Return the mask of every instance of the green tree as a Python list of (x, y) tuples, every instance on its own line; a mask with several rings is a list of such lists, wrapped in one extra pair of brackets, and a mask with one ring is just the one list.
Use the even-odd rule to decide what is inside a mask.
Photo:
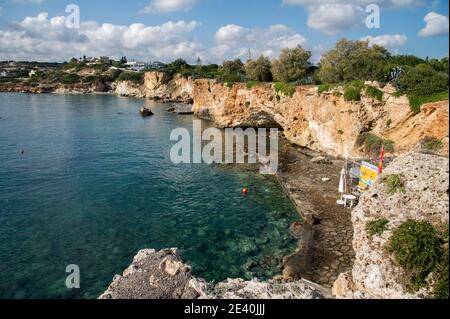
[(224, 61), (221, 67), (220, 66), (220, 71), (224, 74), (234, 75), (237, 76), (241, 76), (245, 74), (245, 67), (241, 60), (240, 59), (236, 59), (234, 60)]
[(383, 47), (376, 45), (370, 46), (368, 41), (354, 41), (343, 39), (338, 41), (335, 47), (329, 51), (321, 58), (318, 76), (323, 83), (332, 83), (347, 82), (357, 80), (375, 80), (379, 79), (384, 71), (384, 63), (390, 55), (388, 51)]
[(257, 60), (248, 60), (245, 66), (245, 69), (247, 80), (252, 81), (271, 82), (273, 79), (271, 68), (271, 62), (268, 58), (261, 55)]
[(292, 49), (283, 49), (278, 59), (272, 62), (272, 72), (273, 76), (276, 81), (284, 82), (288, 83), (289, 82), (301, 81), (303, 79), (307, 76), (310, 65), (309, 59), (311, 58), (311, 52), (299, 47)]
[(228, 82), (229, 86), (235, 82), (240, 82), (245, 80), (245, 67), (241, 60), (240, 59), (236, 59), (234, 60), (224, 61), (222, 65), (219, 69), (219, 73), (220, 75), (216, 78), (219, 80), (224, 82)]

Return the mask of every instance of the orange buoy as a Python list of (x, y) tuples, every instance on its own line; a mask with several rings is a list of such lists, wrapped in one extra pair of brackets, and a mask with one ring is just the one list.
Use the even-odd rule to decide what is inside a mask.
[(248, 194), (248, 188), (243, 188), (242, 192), (244, 193), (242, 194)]

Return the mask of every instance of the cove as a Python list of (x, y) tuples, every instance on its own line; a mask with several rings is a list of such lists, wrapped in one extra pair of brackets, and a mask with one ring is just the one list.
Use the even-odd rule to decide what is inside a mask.
[[(180, 249), (184, 260), (192, 265), (194, 274), (210, 281), (219, 281), (229, 278), (269, 278), (280, 272), (280, 259), (295, 249), (297, 242), (288, 229), (291, 224), (299, 219), (295, 209), (273, 177), (205, 164), (173, 164), (170, 158), (170, 131), (182, 127), (192, 131), (192, 116), (176, 116), (167, 112), (168, 106), (161, 103), (103, 95), (35, 95), (0, 93), (0, 272), (0, 298), (95, 298), (106, 289), (114, 275), (127, 267), (138, 250), (145, 248), (158, 249), (176, 247)], [(80, 289), (66, 289), (66, 265), (77, 264), (80, 270)], [(143, 120), (137, 111), (146, 102), (156, 115)], [(243, 185), (250, 187), (251, 191), (246, 197), (241, 194)], [(208, 128), (208, 122), (202, 122), (202, 128)]]

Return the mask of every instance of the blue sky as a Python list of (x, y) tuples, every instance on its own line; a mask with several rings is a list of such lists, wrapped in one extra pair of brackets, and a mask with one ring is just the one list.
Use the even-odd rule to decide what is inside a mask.
[[(409, 53), (421, 56), (440, 57), (448, 56), (448, 1), (444, 0), (248, 0), (148, 0), (127, 1), (87, 0), (73, 1), (49, 0), (0, 0), (0, 60), (11, 59), (20, 59), (50, 61), (63, 61), (73, 56), (90, 55), (106, 55), (114, 57), (125, 55), (130, 59), (169, 61), (179, 56), (193, 62), (198, 55), (206, 62), (220, 62), (224, 59), (237, 58), (246, 58), (249, 48), (254, 55), (263, 54), (275, 58), (282, 48), (300, 45), (312, 50), (315, 61), (340, 38), (360, 39), (365, 37), (372, 43), (382, 44), (395, 53)], [(380, 29), (368, 29), (364, 24), (366, 5), (376, 3), (381, 9)], [(81, 28), (68, 29), (64, 21), (66, 5), (71, 3), (78, 5), (80, 9)]]

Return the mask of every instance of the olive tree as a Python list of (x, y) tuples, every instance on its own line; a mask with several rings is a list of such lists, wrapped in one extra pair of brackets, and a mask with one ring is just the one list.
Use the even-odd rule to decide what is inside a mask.
[(243, 81), (245, 78), (245, 66), (240, 59), (236, 59), (234, 60), (224, 61), (222, 65), (219, 69), (220, 76), (219, 77), (220, 80), (225, 81), (230, 83), (232, 82), (236, 82)]
[(270, 82), (273, 80), (271, 68), (271, 62), (268, 58), (261, 55), (257, 60), (251, 60), (247, 61), (245, 68), (247, 80), (252, 81)]
[(376, 45), (370, 46), (368, 41), (354, 41), (343, 39), (338, 41), (335, 47), (322, 56), (320, 63), (320, 67), (318, 77), (323, 83), (335, 83), (352, 81), (357, 80), (376, 80), (379, 78), (386, 60), (390, 55), (388, 51), (383, 47)]
[(272, 72), (273, 76), (276, 81), (285, 82), (293, 82), (301, 80), (307, 76), (310, 65), (309, 59), (311, 58), (311, 52), (306, 50), (301, 47), (290, 49), (283, 49), (278, 59), (273, 61), (272, 66)]

